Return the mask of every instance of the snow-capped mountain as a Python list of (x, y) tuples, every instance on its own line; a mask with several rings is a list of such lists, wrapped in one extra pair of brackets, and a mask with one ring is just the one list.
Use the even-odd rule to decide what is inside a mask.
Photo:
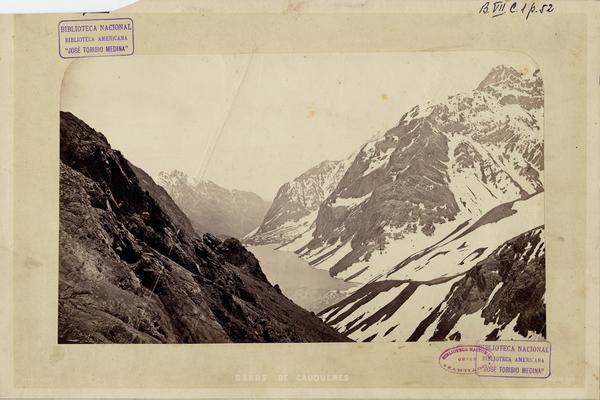
[(323, 200), (300, 234), (276, 238), (283, 250), (294, 251), (315, 267), (328, 270), (335, 277), (365, 284), (346, 298), (322, 311), (319, 316), (339, 331), (358, 341), (453, 340), (545, 337), (545, 262), (543, 202), (543, 85), (539, 70), (529, 73), (498, 65), (471, 91), (450, 96), (442, 103), (417, 105), (402, 116), (397, 126), (367, 142), (356, 154), (334, 188)]
[(259, 226), (270, 205), (256, 194), (252, 192), (226, 189), (210, 181), (192, 179), (182, 172), (177, 170), (169, 172), (159, 172), (158, 183), (165, 188), (177, 205), (188, 216), (196, 232), (211, 232), (218, 235), (235, 237), (240, 239)]
[(543, 197), (543, 135), (542, 131), (543, 89), (539, 70), (528, 76), (508, 67), (500, 66), (492, 70), (476, 89), (469, 93), (452, 96), (442, 103), (415, 107), (402, 117), (398, 126), (364, 146), (338, 186), (320, 207), (313, 238), (297, 251), (315, 265), (330, 269), (331, 275), (368, 283), (345, 299), (322, 311), (320, 315), (328, 324), (357, 341), (484, 340), (546, 337), (544, 212)]
[(342, 279), (365, 283), (386, 272), (408, 256), (437, 242), (467, 220), (475, 220), (495, 206), (543, 191), (543, 135), (542, 130), (543, 88), (539, 71), (526, 75), (510, 67), (500, 66), (493, 69), (475, 90), (448, 97), (443, 103), (416, 106), (402, 116), (398, 125), (363, 146), (337, 186), (319, 207), (313, 231), (285, 247), (297, 252), (317, 268), (328, 269), (332, 275)]
[(282, 185), (278, 191), (271, 206), (257, 230), (243, 239), (245, 243), (259, 245), (276, 243), (281, 244), (287, 243), (306, 232), (312, 227), (317, 216), (317, 212), (323, 200), (327, 198), (335, 188), (346, 171), (353, 158), (340, 161), (324, 161), (304, 173), (293, 180)]

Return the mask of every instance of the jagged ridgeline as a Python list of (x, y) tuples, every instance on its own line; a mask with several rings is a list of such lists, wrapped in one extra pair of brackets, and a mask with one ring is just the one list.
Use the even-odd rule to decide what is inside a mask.
[[(333, 277), (365, 284), (362, 288), (320, 314), (327, 323), (356, 340), (379, 341), (522, 338), (545, 336), (545, 260), (543, 200), (543, 84), (540, 71), (521, 70), (502, 65), (492, 69), (472, 91), (452, 95), (440, 103), (418, 105), (407, 111), (391, 129), (365, 143), (348, 162), (339, 162), (336, 169), (317, 167), (281, 188), (258, 232), (245, 240), (251, 243), (268, 243), (279, 239), (280, 249), (294, 251), (316, 268), (328, 270)], [(318, 205), (306, 202), (307, 198), (322, 199)], [(314, 182), (327, 182), (325, 186), (315, 188)]]
[(155, 184), (147, 174), (127, 161), (121, 153), (111, 148), (105, 137), (68, 112), (60, 112), (60, 206), (58, 339), (60, 343), (196, 343), (219, 342), (313, 342), (348, 341), (347, 338), (289, 300), (267, 281), (256, 258), (235, 239), (221, 240), (210, 234), (197, 234), (189, 220), (163, 188)]
[(229, 190), (220, 186), (209, 180), (194, 180), (181, 171), (174, 170), (169, 172), (163, 171), (159, 173), (158, 182), (169, 194), (174, 201), (188, 217), (197, 232), (209, 232), (217, 236), (242, 238), (248, 234), (260, 224), (270, 205), (256, 194), (252, 192), (237, 190)]

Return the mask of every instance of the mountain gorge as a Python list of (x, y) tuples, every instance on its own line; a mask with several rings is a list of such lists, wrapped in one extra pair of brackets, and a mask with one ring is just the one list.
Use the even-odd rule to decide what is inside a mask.
[(211, 181), (194, 180), (181, 171), (174, 170), (170, 172), (161, 171), (158, 177), (158, 184), (165, 188), (171, 197), (183, 212), (187, 215), (195, 229), (199, 232), (210, 232), (218, 236), (226, 236), (242, 238), (260, 225), (263, 217), (271, 205), (254, 193), (245, 191), (225, 189)]
[(316, 268), (328, 270), (331, 276), (365, 285), (345, 299), (322, 311), (320, 315), (329, 324), (355, 340), (442, 340), (545, 336), (545, 264), (543, 230), (543, 84), (539, 70), (529, 72), (502, 65), (493, 68), (473, 90), (447, 97), (443, 102), (415, 106), (403, 115), (396, 126), (362, 146), (351, 160), (335, 186), (315, 209), (316, 217), (297, 236), (280, 238), (281, 249), (295, 252)]
[(60, 201), (58, 343), (193, 343), (216, 342), (299, 342), (348, 341), (346, 337), (325, 324), (313, 314), (304, 310), (282, 295), (278, 287), (271, 285), (263, 273), (258, 260), (235, 239), (221, 240), (209, 233), (197, 234), (191, 223), (163, 188), (159, 186), (142, 170), (129, 163), (119, 151), (113, 150), (104, 136), (70, 113), (60, 112)]

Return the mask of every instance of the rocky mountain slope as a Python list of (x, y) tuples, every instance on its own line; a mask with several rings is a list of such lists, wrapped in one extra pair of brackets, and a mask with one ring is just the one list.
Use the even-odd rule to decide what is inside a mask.
[(534, 339), (546, 337), (544, 212), (543, 195), (543, 88), (539, 70), (528, 76), (510, 67), (498, 66), (472, 92), (449, 97), (444, 103), (415, 107), (403, 116), (396, 127), (364, 146), (338, 186), (320, 207), (312, 240), (297, 251), (315, 265), (328, 268), (334, 276), (368, 283), (347, 298), (322, 311), (320, 316), (339, 331), (358, 341), (489, 340), (524, 338)]
[(438, 241), (467, 219), (476, 219), (495, 206), (542, 191), (543, 157), (542, 111), (543, 107), (543, 90), (539, 70), (528, 76), (510, 67), (500, 66), (493, 69), (477, 88), (470, 92), (450, 96), (443, 103), (417, 106), (402, 116), (398, 125), (363, 146), (336, 187), (320, 206), (312, 234), (291, 248), (316, 267), (329, 270), (333, 276), (364, 283), (368, 282), (411, 254)]
[(338, 184), (351, 162), (351, 158), (340, 161), (325, 161), (315, 166), (293, 180), (282, 185), (278, 191), (271, 206), (257, 230), (244, 239), (245, 243), (256, 245), (273, 244), (285, 244), (310, 230), (314, 223), (321, 203), (328, 197)]
[(235, 239), (220, 240), (211, 234), (196, 235), (190, 223), (163, 188), (155, 184), (147, 174), (131, 165), (119, 152), (112, 149), (103, 135), (95, 131), (70, 113), (60, 112), (60, 202), (58, 342), (63, 343), (159, 343), (344, 341), (348, 339), (323, 323), (320, 319), (291, 302), (267, 281), (256, 258)]
[(351, 338), (362, 341), (476, 339), (545, 336), (545, 260), (543, 230), (543, 84), (539, 70), (532, 73), (501, 65), (495, 68), (471, 91), (450, 96), (442, 102), (415, 106), (401, 117), (398, 124), (384, 134), (369, 141), (356, 153), (335, 187), (316, 209), (316, 215), (300, 234), (277, 238), (283, 250), (294, 251), (316, 268), (328, 270), (334, 277), (364, 284), (360, 290), (319, 313), (326, 322)]
[(158, 183), (165, 188), (171, 197), (179, 207), (189, 218), (195, 229), (199, 232), (210, 232), (216, 235), (242, 238), (259, 226), (270, 205), (256, 194), (251, 192), (236, 190), (230, 190), (223, 188), (211, 181), (193, 180), (181, 171), (174, 170), (170, 172), (159, 172)]

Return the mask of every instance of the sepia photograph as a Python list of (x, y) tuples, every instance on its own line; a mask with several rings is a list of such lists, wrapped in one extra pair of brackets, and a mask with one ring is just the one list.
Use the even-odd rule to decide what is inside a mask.
[(413, 399), (552, 398), (597, 399), (599, 391), (599, 228), (600, 183), (598, 89), (600, 10), (592, 1), (543, 3), (467, 1), (305, 0), (141, 0), (125, 7), (93, 10), (80, 2), (81, 11), (0, 15), (1, 126), (0, 216), (0, 332), (0, 398), (407, 398)]
[(60, 92), (60, 171), (58, 263), (58, 344), (376, 342), (546, 340), (546, 287), (544, 222), (544, 73), (529, 57), (517, 52), (441, 52), (169, 55), (77, 59), (66, 68)]

